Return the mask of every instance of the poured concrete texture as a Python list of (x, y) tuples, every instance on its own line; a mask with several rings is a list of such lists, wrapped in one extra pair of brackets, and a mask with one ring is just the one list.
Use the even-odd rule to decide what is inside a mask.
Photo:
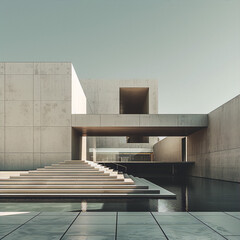
[(99, 79), (95, 80), (91, 79), (81, 79), (81, 83), (84, 91), (88, 100), (89, 104), (87, 111), (88, 114), (120, 114), (120, 88), (149, 88), (149, 114), (154, 114), (158, 112), (158, 81), (154, 80), (111, 80), (113, 81)]
[(84, 127), (94, 126), (109, 127), (116, 127), (114, 126), (123, 127), (135, 127), (133, 126), (140, 127), (199, 127), (199, 128), (208, 126), (208, 119), (207, 114), (93, 114), (95, 115), (87, 114), (88, 115), (80, 114), (74, 114), (72, 117), (72, 126), (75, 127), (81, 126)]
[[(114, 81), (98, 80), (79, 80), (71, 63), (13, 62), (0, 63), (0, 166), (2, 170), (28, 170), (69, 159), (91, 159), (86, 147), (93, 147), (103, 148), (107, 142), (107, 147), (132, 148), (136, 147), (143, 148), (147, 146), (151, 153), (153, 144), (157, 142), (157, 137), (150, 137), (148, 143), (138, 140), (137, 135), (148, 136), (172, 135), (177, 136), (187, 135), (207, 126), (207, 115), (192, 115), (176, 114), (158, 115), (158, 82), (154, 80), (118, 80)], [(102, 138), (91, 139), (86, 137), (82, 138), (84, 134), (99, 136), (125, 136), (114, 141)], [(128, 144), (126, 136), (136, 140)], [(119, 114), (124, 113), (138, 113), (140, 114)], [(95, 157), (95, 161), (100, 160)]]
[(182, 162), (182, 138), (180, 137), (168, 137), (160, 141), (153, 146), (153, 150), (155, 159), (155, 161), (166, 162)]
[(223, 180), (240, 182), (240, 136), (239, 132), (240, 122), (240, 94), (238, 96), (218, 108), (209, 114), (209, 127), (188, 136), (188, 161), (195, 161), (195, 165), (190, 174), (194, 176), (204, 177)]
[[(99, 120), (98, 114), (102, 115), (102, 119), (101, 123), (105, 126), (116, 124), (114, 127), (118, 126), (118, 123), (121, 126), (127, 123), (131, 126), (136, 125), (137, 117), (131, 114), (120, 116), (121, 110), (121, 101), (120, 97), (121, 93), (121, 89), (129, 89), (128, 94), (130, 94), (127, 99), (132, 101), (136, 97), (135, 93), (142, 89), (148, 89), (148, 100), (144, 101), (148, 105), (147, 109), (149, 114), (158, 114), (158, 80), (119, 80), (85, 79), (81, 79), (81, 83), (82, 87), (87, 99), (87, 115), (81, 115), (81, 121), (89, 123), (88, 127), (89, 126), (98, 126)], [(99, 148), (102, 148), (105, 143), (109, 139), (103, 137), (99, 138), (97, 136), (95, 142), (91, 139), (87, 139), (87, 144), (94, 146), (98, 145)], [(101, 133), (101, 130), (96, 132), (95, 129), (93, 135), (98, 136), (110, 136), (108, 135), (116, 136), (123, 136), (123, 132), (119, 135), (119, 133), (116, 133), (115, 129), (110, 129), (107, 134), (104, 129), (104, 133)], [(150, 137), (149, 140), (150, 143), (154, 143), (157, 141), (157, 137)], [(130, 148), (135, 146), (131, 143), (127, 143), (125, 137), (125, 144), (127, 144), (129, 149)], [(124, 133), (125, 136), (129, 136), (131, 133), (128, 128)], [(122, 142), (123, 138), (118, 140), (119, 147), (122, 147)], [(108, 142), (108, 147), (113, 148), (112, 142)], [(93, 159), (96, 161), (100, 160), (99, 155), (98, 155)], [(143, 94), (138, 95), (137, 98), (142, 100)], [(144, 143), (139, 143), (139, 148), (144, 147)], [(74, 119), (71, 126), (76, 126)], [(87, 158), (90, 159), (90, 153), (88, 152)], [(87, 132), (91, 135), (92, 130)], [(75, 115), (73, 115), (72, 118), (73, 120)], [(126, 92), (125, 93), (125, 97), (127, 97)], [(89, 113), (92, 115), (88, 117)], [(114, 159), (117, 156), (113, 156)], [(80, 130), (80, 135), (82, 132)]]
[(71, 158), (71, 91), (72, 63), (41, 63), (27, 62), (9, 63), (0, 63), (0, 161), (1, 170), (26, 170), (44, 166), (45, 164), (58, 162), (67, 159)]
[(202, 128), (206, 128), (208, 125), (208, 116), (205, 114), (151, 114), (148, 115), (144, 114), (119, 114), (93, 115), (89, 114), (85, 115), (81, 114), (74, 114), (72, 117), (72, 126), (79, 131), (84, 134), (92, 136), (120, 136), (133, 135), (158, 136), (184, 136), (197, 131)]
[(43, 240), (50, 239), (77, 240), (81, 239), (102, 240), (137, 240), (141, 239), (162, 240), (166, 239), (173, 240), (200, 239), (210, 239), (214, 240), (229, 239), (240, 239), (240, 224), (239, 213), (209, 212), (203, 212), (199, 213), (195, 212), (122, 212), (0, 212), (0, 235), (1, 239), (22, 239), (26, 240), (39, 239)]

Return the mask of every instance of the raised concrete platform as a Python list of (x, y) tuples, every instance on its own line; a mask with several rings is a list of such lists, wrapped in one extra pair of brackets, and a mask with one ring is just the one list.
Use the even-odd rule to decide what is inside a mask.
[(72, 114), (72, 126), (76, 129), (81, 133), (90, 136), (127, 136), (132, 135), (155, 136), (185, 136), (204, 128), (208, 127), (208, 118), (207, 114), (93, 114), (95, 115), (87, 114)]
[[(21, 199), (39, 199), (37, 200), (56, 199), (101, 198), (167, 198), (176, 198), (175, 194), (165, 191), (161, 188), (154, 186), (148, 181), (121, 174), (113, 170), (96, 163), (90, 161), (76, 160), (67, 160), (67, 161), (57, 164), (25, 173), (22, 173), (18, 176), (11, 176), (7, 179), (0, 179), (0, 193), (1, 201)], [(68, 167), (65, 172), (65, 166)]]

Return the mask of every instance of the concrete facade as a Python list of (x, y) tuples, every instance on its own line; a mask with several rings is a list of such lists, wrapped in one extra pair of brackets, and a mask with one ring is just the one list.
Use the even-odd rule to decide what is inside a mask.
[[(76, 115), (86, 116), (87, 113), (96, 114), (100, 113), (109, 114), (119, 114), (119, 88), (124, 87), (142, 87), (149, 88), (149, 113), (157, 113), (158, 105), (157, 92), (157, 82), (148, 80), (140, 81), (116, 81), (82, 80), (81, 84), (71, 63), (48, 63), (20, 62), (18, 63), (0, 63), (0, 168), (3, 170), (27, 170), (32, 169), (68, 159), (72, 159), (87, 158), (87, 142), (92, 143), (93, 139), (88, 140), (72, 127), (72, 119)], [(121, 137), (120, 141), (115, 139), (118, 143), (124, 142), (123, 146), (130, 148), (139, 144), (126, 144), (126, 137)], [(112, 140), (99, 138), (97, 142), (100, 147), (102, 140), (104, 147), (107, 141), (111, 149)], [(142, 144), (146, 147), (153, 146), (153, 137), (148, 144)], [(90, 116), (92, 125), (96, 124), (94, 117)], [(107, 117), (104, 121), (107, 123)]]
[[(200, 177), (240, 182), (240, 135), (239, 131), (240, 125), (240, 95), (239, 95), (208, 114), (208, 128), (204, 128), (187, 136), (187, 162), (195, 162), (189, 173), (190, 175)], [(181, 138), (176, 138), (168, 137), (153, 146), (155, 160), (167, 162), (176, 162), (182, 160), (182, 147)]]
[(87, 111), (88, 114), (120, 114), (120, 93), (119, 88), (149, 88), (149, 114), (158, 114), (158, 81), (154, 80), (98, 80), (86, 79), (88, 80), (81, 79), (81, 83), (89, 103)]
[(47, 164), (71, 158), (71, 77), (72, 67), (71, 63), (1, 63), (0, 66), (0, 165), (1, 169), (10, 170), (25, 170), (47, 165)]
[(166, 162), (181, 162), (182, 160), (182, 137), (167, 137), (157, 143), (153, 146), (154, 157), (155, 161)]
[(71, 63), (48, 63), (32, 62), (24, 63), (0, 63), (0, 170), (28, 170), (71, 159), (87, 159), (97, 161), (106, 158), (112, 161), (131, 159), (134, 154), (142, 159), (147, 156), (147, 160), (152, 161), (153, 146), (157, 141), (157, 136), (185, 136), (208, 126), (208, 118), (206, 114), (158, 114), (158, 82), (154, 80), (118, 80), (114, 81), (102, 80), (79, 80)]
[(218, 108), (210, 113), (209, 114), (209, 124), (208, 128), (199, 131), (188, 136), (188, 161), (195, 161), (195, 165), (190, 174), (194, 176), (225, 180), (230, 181), (235, 181), (240, 182), (240, 117), (240, 94), (238, 96)]
[[(130, 149), (141, 148), (145, 151), (150, 148), (153, 153), (153, 145), (157, 142), (157, 138), (152, 136), (165, 136), (165, 134), (176, 136), (183, 136), (195, 131), (199, 128), (207, 126), (207, 115), (162, 114), (158, 114), (158, 82), (155, 80), (90, 80), (80, 80), (87, 99), (87, 115), (74, 114), (72, 118), (72, 126), (83, 135), (98, 136), (103, 137), (88, 138), (87, 143), (87, 148), (95, 149), (94, 154), (88, 154), (88, 159), (103, 161), (104, 157), (110, 161), (118, 161), (119, 153), (112, 153), (110, 148), (118, 148), (124, 152), (126, 148)], [(147, 104), (148, 114), (121, 114), (121, 89), (125, 90), (123, 95), (127, 96), (133, 88), (138, 89), (148, 89), (148, 100), (144, 102)], [(149, 143), (127, 143), (126, 138), (127, 135), (137, 136), (135, 135), (149, 136)], [(96, 152), (106, 148), (107, 145), (111, 153), (105, 155), (101, 154), (101, 156)], [(129, 97), (126, 101), (130, 106), (133, 100)], [(119, 136), (118, 138), (104, 137), (105, 136)], [(140, 99), (136, 95), (133, 97)]]
[[(158, 114), (158, 82), (155, 80), (98, 80), (86, 79), (88, 80), (81, 79), (81, 84), (87, 99), (87, 115), (74, 115), (72, 119), (72, 126), (78, 128), (78, 127), (87, 125), (91, 127), (100, 126), (100, 127), (107, 126), (120, 126), (124, 125), (135, 126), (139, 124), (139, 115), (135, 114), (130, 114), (124, 115), (120, 114), (120, 88), (149, 88), (148, 100), (149, 106), (149, 114)], [(96, 137), (87, 139), (87, 149), (94, 148), (104, 148), (107, 144), (109, 149), (114, 148), (118, 145), (118, 148), (133, 148), (137, 145), (134, 143), (126, 143), (126, 136), (123, 137), (113, 138)], [(153, 144), (157, 142), (157, 138), (151, 137), (149, 139), (149, 143), (138, 143), (137, 146), (141, 148), (152, 148)], [(93, 155), (88, 152), (87, 158), (97, 161), (101, 161), (103, 156), (98, 154)], [(112, 161), (116, 160), (118, 154), (109, 153), (104, 156)]]

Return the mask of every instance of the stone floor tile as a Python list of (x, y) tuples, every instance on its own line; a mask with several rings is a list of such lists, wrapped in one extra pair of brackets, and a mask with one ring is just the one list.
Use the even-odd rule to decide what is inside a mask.
[(172, 224), (177, 225), (177, 224), (184, 225), (201, 224), (201, 222), (197, 220), (197, 219), (190, 215), (182, 215), (184, 216), (178, 215), (175, 216), (171, 215), (166, 215), (160, 216), (162, 215), (156, 215), (155, 217), (158, 222), (160, 225), (165, 224), (163, 225), (168, 225)]
[(64, 240), (115, 240), (115, 236), (65, 236), (61, 239)]
[(227, 215), (223, 212), (188, 212), (191, 214), (195, 216), (220, 216), (218, 215), (223, 216)]
[(224, 238), (206, 226), (202, 224), (194, 224), (190, 226), (188, 225), (181, 225), (177, 224), (179, 225), (163, 225), (161, 226), (164, 232), (167, 236), (169, 240), (223, 240)]
[(35, 216), (39, 214), (39, 212), (0, 212), (0, 216)]
[(240, 219), (240, 212), (227, 212), (225, 213)]
[(76, 216), (80, 213), (78, 212), (42, 212), (41, 211), (40, 216)]
[(115, 234), (116, 226), (114, 225), (72, 225), (68, 230), (66, 234), (67, 237), (67, 235), (88, 236), (112, 236), (110, 235), (114, 236)]
[(81, 216), (85, 215), (89, 216), (87, 215), (99, 216), (97, 215), (108, 216), (116, 216), (116, 212), (81, 212), (80, 214)]
[(118, 216), (123, 216), (127, 215), (127, 216), (129, 215), (136, 216), (134, 215), (139, 216), (143, 216), (141, 215), (146, 216), (151, 215), (151, 213), (149, 212), (118, 212)]
[(157, 240), (164, 240), (166, 239), (163, 233), (159, 227), (158, 225), (118, 225), (117, 232), (117, 240), (138, 240), (142, 239)]
[(224, 236), (229, 240), (240, 240), (240, 235), (236, 236)]
[(59, 240), (69, 226), (67, 225), (23, 225), (23, 226), (19, 228), (15, 231), (4, 238), (4, 240)]
[(77, 225), (82, 224), (89, 225), (94, 224), (92, 225), (97, 224), (95, 225), (99, 224), (103, 225), (108, 224), (116, 224), (116, 216), (79, 216), (74, 222), (74, 224), (79, 224)]
[(240, 220), (237, 219), (226, 214), (227, 215), (222, 216), (218, 215), (214, 216), (197, 216), (197, 218), (204, 222), (206, 224), (219, 233), (223, 235), (240, 235)]
[(144, 225), (144, 224), (149, 225), (155, 225), (157, 224), (153, 217), (151, 215), (147, 216), (149, 215), (138, 215), (134, 216), (130, 215), (132, 216), (124, 215), (126, 216), (118, 216), (118, 225), (125, 224), (125, 225), (127, 224), (131, 224), (135, 225), (139, 224)]
[(236, 215), (240, 215), (240, 212), (227, 212), (225, 213)]
[(61, 235), (49, 234), (48, 235), (40, 234), (39, 235), (33, 234), (25, 235), (27, 234), (14, 233), (14, 234), (9, 235), (3, 239), (6, 240), (60, 240), (62, 236), (62, 233)]
[(48, 224), (65, 225), (70, 225), (73, 221), (75, 218), (75, 216), (41, 216), (39, 215), (28, 222), (27, 225), (44, 225)]
[(190, 214), (187, 212), (153, 212), (151, 213), (155, 216), (187, 216)]
[(9, 216), (0, 216), (0, 225), (4, 225), (11, 224), (15, 225), (20, 224), (26, 223), (28, 221), (32, 218), (34, 217), (32, 216), (22, 216), (16, 215), (13, 215)]
[(0, 238), (11, 232), (20, 226), (21, 225), (14, 225), (10, 224), (12, 225), (0, 225)]

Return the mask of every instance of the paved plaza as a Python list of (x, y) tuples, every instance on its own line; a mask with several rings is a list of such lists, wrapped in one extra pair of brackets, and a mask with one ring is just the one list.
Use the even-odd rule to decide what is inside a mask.
[(223, 239), (235, 240), (240, 239), (240, 212), (167, 212), (163, 213), (155, 212), (39, 212), (0, 212), (0, 239), (9, 240), (48, 240), (106, 240), (133, 240), (146, 239), (153, 240), (157, 239), (161, 240), (165, 239), (174, 240), (182, 239), (187, 240), (199, 239), (203, 240), (214, 239), (218, 240)]

